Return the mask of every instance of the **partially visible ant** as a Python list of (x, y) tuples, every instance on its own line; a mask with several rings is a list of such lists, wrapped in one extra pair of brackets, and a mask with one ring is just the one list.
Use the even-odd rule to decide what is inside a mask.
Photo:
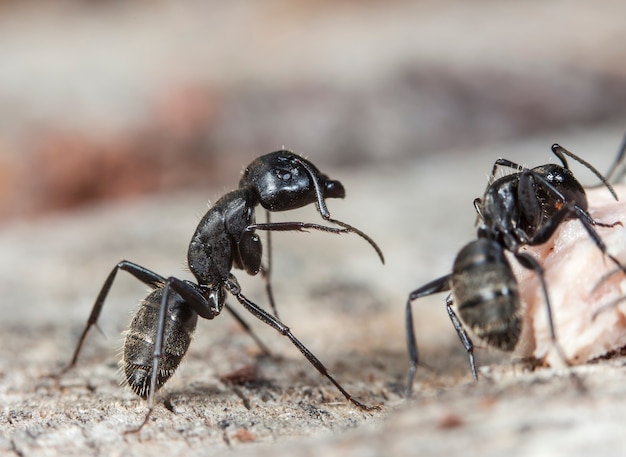
[[(172, 277), (164, 277), (144, 267), (126, 260), (120, 261), (111, 271), (99, 292), (71, 360), (64, 372), (75, 366), (88, 331), (98, 320), (105, 300), (119, 270), (124, 270), (153, 289), (140, 305), (130, 324), (124, 344), (122, 366), (128, 384), (135, 393), (148, 401), (148, 411), (143, 421), (135, 431), (139, 431), (147, 422), (154, 407), (154, 395), (174, 373), (188, 349), (198, 318), (212, 319), (219, 315), (224, 306), (251, 334), (250, 328), (226, 302), (226, 292), (232, 294), (250, 313), (288, 338), (317, 370), (331, 382), (353, 405), (364, 410), (376, 409), (358, 401), (335, 380), (318, 358), (295, 337), (286, 325), (243, 295), (237, 279), (231, 272), (233, 266), (255, 276), (262, 268), (262, 245), (256, 230), (275, 231), (304, 231), (311, 229), (337, 234), (355, 233), (365, 239), (376, 251), (384, 264), (384, 257), (379, 247), (371, 238), (359, 230), (343, 222), (331, 218), (324, 198), (345, 198), (345, 189), (341, 183), (324, 175), (309, 161), (287, 150), (281, 150), (257, 158), (245, 170), (238, 189), (224, 195), (208, 211), (198, 224), (188, 249), (188, 266), (197, 282)], [(285, 211), (303, 207), (314, 202), (322, 218), (338, 227), (301, 222), (255, 223), (255, 207), (260, 204), (268, 211)], [(274, 309), (268, 274), (266, 274), (267, 288)], [(259, 340), (255, 339), (263, 351), (268, 352)]]
[[(549, 164), (527, 168), (500, 157), (494, 164), (491, 179), (482, 198), (474, 199), (474, 206), (481, 222), (477, 230), (477, 238), (462, 248), (455, 259), (451, 273), (432, 281), (410, 293), (407, 300), (405, 318), (410, 365), (406, 396), (411, 396), (413, 382), (418, 364), (418, 353), (411, 308), (412, 301), (440, 292), (451, 291), (446, 300), (446, 308), (453, 325), (468, 354), (473, 380), (478, 381), (471, 339), (462, 324), (469, 325), (473, 333), (488, 344), (504, 351), (512, 351), (517, 344), (521, 333), (523, 312), (517, 282), (505, 253), (509, 251), (524, 268), (534, 271), (540, 281), (546, 308), (551, 339), (562, 359), (567, 361), (557, 341), (547, 287), (542, 266), (533, 256), (520, 250), (525, 246), (535, 246), (547, 242), (563, 222), (569, 219), (578, 219), (600, 251), (626, 273), (626, 268), (610, 254), (593, 226), (612, 227), (620, 223), (605, 224), (594, 220), (588, 213), (588, 203), (584, 189), (570, 170), (565, 156), (576, 160), (595, 174), (617, 201), (617, 195), (609, 182), (590, 164), (556, 143), (550, 149), (563, 165)], [(516, 171), (495, 180), (497, 167), (506, 167)], [(452, 308), (455, 303), (461, 320)]]

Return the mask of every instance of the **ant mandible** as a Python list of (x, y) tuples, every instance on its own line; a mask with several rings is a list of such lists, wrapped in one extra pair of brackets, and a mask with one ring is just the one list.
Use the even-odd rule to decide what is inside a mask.
[[(130, 324), (124, 344), (122, 366), (128, 384), (135, 393), (148, 401), (148, 412), (136, 432), (146, 424), (154, 407), (154, 394), (172, 376), (188, 349), (198, 318), (212, 319), (219, 315), (224, 306), (251, 334), (250, 328), (226, 302), (226, 291), (234, 296), (250, 313), (288, 338), (298, 348), (311, 364), (339, 390), (349, 402), (364, 410), (376, 408), (364, 405), (347, 392), (330, 374), (320, 360), (293, 335), (289, 328), (274, 315), (269, 313), (243, 295), (237, 279), (231, 272), (233, 267), (244, 270), (251, 275), (256, 275), (262, 268), (262, 244), (256, 231), (304, 231), (311, 229), (337, 234), (355, 233), (365, 239), (376, 251), (384, 264), (384, 257), (379, 247), (371, 238), (359, 230), (343, 222), (331, 218), (324, 198), (345, 198), (345, 189), (341, 183), (324, 175), (309, 161), (290, 151), (281, 150), (257, 158), (245, 170), (238, 189), (224, 195), (208, 211), (199, 223), (189, 245), (187, 258), (188, 266), (196, 281), (183, 280), (173, 276), (167, 278), (133, 262), (122, 260), (111, 271), (99, 292), (71, 360), (65, 371), (75, 366), (88, 331), (97, 322), (105, 300), (119, 270), (124, 270), (153, 289), (140, 305)], [(268, 211), (285, 211), (303, 207), (314, 202), (323, 219), (339, 227), (331, 227), (314, 223), (296, 222), (255, 223), (254, 208), (260, 204)], [(268, 294), (274, 308), (269, 285), (269, 275), (266, 275)], [(263, 351), (268, 351), (252, 334)]]
[[(451, 291), (446, 300), (446, 308), (450, 319), (469, 356), (470, 366), (474, 380), (478, 380), (473, 351), (473, 343), (463, 326), (465, 322), (477, 336), (488, 344), (505, 351), (512, 351), (519, 340), (522, 324), (522, 310), (517, 281), (504, 252), (508, 250), (524, 268), (534, 271), (540, 281), (546, 309), (551, 339), (563, 361), (565, 357), (556, 339), (549, 297), (542, 266), (532, 255), (521, 251), (521, 247), (539, 245), (548, 241), (563, 222), (569, 219), (578, 219), (600, 251), (626, 273), (626, 268), (610, 254), (593, 226), (612, 227), (620, 223), (605, 224), (594, 220), (588, 213), (588, 203), (584, 189), (570, 170), (565, 155), (576, 160), (595, 174), (617, 201), (617, 195), (608, 181), (590, 164), (559, 145), (555, 144), (550, 148), (563, 165), (547, 164), (529, 169), (505, 159), (499, 159), (494, 163), (491, 180), (482, 199), (474, 199), (474, 205), (481, 223), (477, 231), (477, 238), (462, 248), (455, 259), (451, 273), (432, 281), (410, 293), (406, 304), (405, 318), (410, 364), (407, 387), (407, 397), (411, 395), (413, 381), (418, 364), (418, 353), (411, 308), (412, 301), (440, 292)], [(494, 179), (499, 166), (514, 169), (513, 173)], [(452, 307), (455, 302), (461, 320)]]

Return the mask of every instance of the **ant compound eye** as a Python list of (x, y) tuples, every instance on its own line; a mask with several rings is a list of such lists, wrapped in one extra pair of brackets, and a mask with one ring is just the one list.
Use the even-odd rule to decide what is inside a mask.
[(276, 170), (276, 173), (279, 178), (280, 179), (284, 181), (288, 181), (292, 178), (292, 174), (289, 172), (285, 170)]

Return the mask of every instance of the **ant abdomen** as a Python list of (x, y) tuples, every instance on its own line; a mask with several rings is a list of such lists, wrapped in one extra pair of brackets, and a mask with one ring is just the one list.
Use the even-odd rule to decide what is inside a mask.
[[(136, 394), (145, 399), (149, 396), (159, 316), (159, 312), (163, 289), (159, 288), (153, 291), (141, 302), (132, 320), (126, 335), (123, 350), (122, 368), (128, 385)], [(178, 294), (170, 293), (164, 333), (163, 347), (156, 382), (155, 391), (164, 385), (177, 369), (189, 346), (196, 326), (198, 316)]]
[(496, 241), (480, 238), (465, 246), (459, 253), (455, 261), (451, 278), (451, 288), (459, 314), (477, 336), (489, 344), (505, 351), (512, 351), (518, 342), (521, 331), (521, 305), (517, 283), (503, 249)]

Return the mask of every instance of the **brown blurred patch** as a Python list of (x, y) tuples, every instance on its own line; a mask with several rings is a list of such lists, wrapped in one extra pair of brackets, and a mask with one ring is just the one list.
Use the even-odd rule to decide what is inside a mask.
[(0, 217), (15, 216), (31, 216), (46, 212), (71, 208), (102, 200), (196, 186), (210, 187), (222, 185), (226, 182), (236, 182), (236, 171), (224, 172), (230, 161), (219, 158), (208, 136), (215, 113), (210, 91), (193, 87), (183, 87), (166, 93), (157, 101), (152, 118), (145, 121), (145, 126), (134, 130), (105, 135), (79, 130), (69, 130), (50, 127), (34, 131), (27, 148), (28, 152), (13, 161), (0, 164)]

